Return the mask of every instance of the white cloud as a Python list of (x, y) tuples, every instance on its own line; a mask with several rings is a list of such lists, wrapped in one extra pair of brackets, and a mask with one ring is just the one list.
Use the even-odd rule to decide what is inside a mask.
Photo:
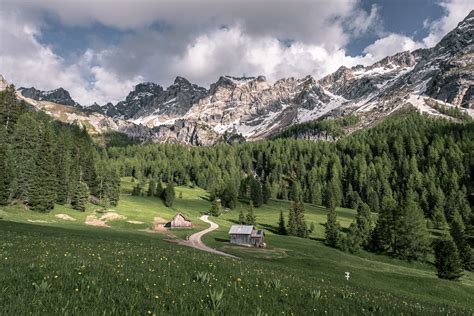
[(417, 42), (410, 38), (406, 36), (399, 34), (392, 33), (382, 38), (377, 40), (372, 44), (368, 46), (364, 49), (364, 53), (368, 54), (375, 60), (379, 60), (387, 56), (392, 55), (398, 52), (405, 51), (411, 51), (425, 46), (421, 43)]
[(417, 41), (405, 35), (393, 33), (386, 35), (365, 48), (364, 53), (368, 54), (367, 58), (371, 56), (374, 60), (378, 60), (387, 56), (392, 55), (398, 52), (420, 48), (427, 48), (435, 46), (445, 35), (456, 27), (459, 22), (461, 22), (474, 7), (471, 0), (444, 0), (439, 2), (439, 4), (444, 10), (443, 16), (436, 20), (432, 21), (424, 20), (422, 25), (429, 30), (429, 34), (424, 39)]
[(344, 50), (331, 51), (320, 45), (314, 45), (297, 42), (289, 46), (276, 39), (269, 37), (252, 37), (244, 33), (240, 26), (235, 26), (228, 29), (223, 29), (200, 36), (186, 48), (185, 52), (182, 56), (175, 58), (172, 69), (173, 73), (185, 74), (191, 80), (197, 81), (207, 78), (210, 82), (225, 74), (232, 74), (252, 76), (264, 74), (271, 80), (276, 80), (284, 77), (293, 76), (300, 77), (308, 74), (318, 77), (325, 75), (335, 70), (342, 65), (351, 66), (365, 61), (365, 59), (346, 56)]
[[(98, 66), (93, 66), (95, 52), (87, 50), (77, 63), (69, 66), (48, 47), (39, 43), (36, 37), (41, 33), (36, 26), (29, 23), (19, 14), (7, 13), (0, 11), (0, 37), (2, 41), (0, 48), (0, 72), (8, 81), (20, 86), (34, 86), (40, 89), (47, 90), (62, 87), (68, 90), (76, 101), (82, 104), (89, 105), (95, 101), (102, 103), (109, 101), (117, 101), (124, 97), (127, 93), (140, 78), (134, 78), (130, 80), (122, 80), (113, 73)], [(88, 82), (85, 78), (92, 78), (92, 83)]]
[(458, 23), (461, 22), (474, 7), (472, 0), (443, 0), (438, 4), (444, 9), (445, 13), (440, 19), (430, 22), (425, 22), (424, 25), (430, 29), (430, 33), (427, 37), (423, 39), (423, 43), (428, 47), (432, 47), (436, 45), (441, 39), (445, 35), (457, 26)]
[[(153, 81), (167, 86), (178, 74), (206, 87), (221, 75), (249, 76), (265, 75), (270, 81), (290, 76), (301, 77), (309, 74), (320, 77), (333, 71), (342, 65), (370, 64), (382, 58), (400, 51), (429, 46), (451, 29), (467, 14), (467, 0), (446, 0), (441, 3), (447, 14), (440, 19), (424, 23), (430, 30), (430, 35), (420, 43), (402, 34), (384, 33), (378, 7), (374, 5), (366, 12), (359, 7), (359, 0), (297, 0), (293, 1), (275, 0), (230, 0), (226, 1), (204, 0), (200, 1), (190, 0), (83, 0), (69, 1), (66, 6), (63, 0), (1, 0), (0, 23), (0, 73), (19, 86), (34, 86), (41, 89), (52, 89), (61, 86), (70, 91), (74, 99), (83, 104), (114, 102), (124, 98), (133, 85), (142, 80)], [(48, 26), (43, 19), (45, 15), (57, 17), (65, 26), (88, 26), (98, 23), (117, 29), (129, 30), (119, 43), (112, 45), (107, 43), (95, 48), (85, 47), (79, 58), (69, 65), (49, 47), (40, 42), (43, 27)], [(365, 56), (349, 57), (343, 47), (353, 38), (362, 36), (369, 32), (383, 36), (364, 49)], [(161, 25), (158, 29), (149, 26), (155, 23)]]

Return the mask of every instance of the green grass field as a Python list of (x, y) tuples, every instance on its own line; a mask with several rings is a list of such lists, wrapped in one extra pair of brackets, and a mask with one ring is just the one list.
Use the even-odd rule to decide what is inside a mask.
[[(123, 179), (120, 205), (109, 209), (127, 218), (108, 222), (109, 228), (84, 225), (86, 217), (95, 213), (97, 206), (89, 205), (84, 214), (59, 205), (49, 214), (36, 213), (17, 207), (1, 207), (0, 235), (0, 315), (41, 314), (85, 314), (157, 315), (248, 314), (252, 315), (365, 314), (461, 314), (472, 315), (474, 311), (474, 275), (468, 272), (460, 281), (454, 282), (437, 279), (434, 268), (429, 264), (411, 263), (365, 252), (353, 255), (326, 247), (322, 242), (327, 211), (322, 207), (305, 205), (307, 223), (315, 222), (316, 228), (308, 240), (276, 235), (270, 232), (277, 223), (280, 208), (286, 215), (290, 202), (274, 201), (255, 210), (258, 225), (266, 230), (267, 249), (255, 249), (229, 245), (227, 231), (238, 216), (239, 208), (212, 219), (222, 227), (202, 238), (206, 244), (238, 256), (239, 259), (224, 258), (166, 241), (171, 238), (180, 238), (208, 226), (197, 218), (211, 207), (206, 192), (198, 188), (176, 187), (177, 195), (182, 192), (182, 199), (176, 198), (173, 208), (166, 208), (158, 198), (130, 196), (132, 184), (129, 179)], [(173, 235), (145, 232), (152, 224), (154, 217), (171, 218), (178, 210), (189, 216), (197, 226), (192, 230), (172, 230)], [(346, 228), (355, 216), (354, 210), (338, 209), (339, 222)], [(77, 221), (66, 221), (56, 218), (56, 214), (67, 214)], [(343, 274), (348, 270), (352, 278), (346, 282)], [(128, 220), (144, 222), (132, 225)], [(243, 201), (238, 207), (248, 208)]]

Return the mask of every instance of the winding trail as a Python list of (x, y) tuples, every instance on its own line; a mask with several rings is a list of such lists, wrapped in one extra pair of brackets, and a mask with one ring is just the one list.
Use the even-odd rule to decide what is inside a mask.
[(213, 231), (219, 228), (218, 224), (213, 222), (208, 219), (208, 215), (204, 215), (199, 218), (206, 223), (210, 224), (210, 227), (208, 228), (193, 234), (190, 236), (188, 241), (181, 241), (180, 244), (186, 245), (200, 250), (229, 257), (238, 258), (234, 256), (215, 249), (207, 246), (202, 242), (201, 237), (208, 233)]

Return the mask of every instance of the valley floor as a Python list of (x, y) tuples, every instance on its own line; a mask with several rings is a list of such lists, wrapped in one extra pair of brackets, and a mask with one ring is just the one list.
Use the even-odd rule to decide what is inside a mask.
[[(461, 314), (472, 315), (474, 311), (474, 274), (468, 273), (458, 282), (439, 280), (431, 264), (409, 263), (384, 256), (363, 252), (353, 255), (326, 247), (322, 242), (327, 211), (319, 206), (305, 205), (307, 223), (314, 222), (316, 228), (308, 240), (276, 235), (271, 232), (277, 223), (280, 209), (287, 211), (290, 202), (272, 200), (269, 204), (255, 210), (258, 226), (266, 230), (267, 249), (257, 249), (234, 246), (228, 243), (228, 230), (238, 217), (239, 209), (230, 211), (210, 220), (219, 224), (220, 228), (203, 236), (206, 245), (239, 257), (238, 259), (225, 257), (170, 243), (170, 239), (183, 240), (187, 236), (210, 226), (198, 218), (211, 207), (204, 190), (177, 186), (177, 197), (182, 191), (182, 198), (176, 198), (173, 208), (166, 208), (159, 199), (151, 197), (137, 197), (128, 195), (133, 185), (129, 179), (122, 179), (123, 194), (119, 206), (106, 211), (120, 215), (114, 220), (104, 221), (108, 227), (98, 227), (84, 224), (88, 217), (95, 216), (99, 220), (105, 213), (95, 213), (97, 206), (89, 205), (84, 214), (58, 205), (53, 212), (46, 214), (37, 213), (14, 207), (0, 208), (0, 285), (0, 315), (39, 314), (119, 314), (124, 315), (149, 314), (239, 314), (246, 313), (263, 315), (354, 314)], [(149, 233), (156, 216), (169, 220), (178, 210), (189, 216), (196, 227), (190, 230)], [(338, 209), (339, 222), (346, 228), (355, 216), (354, 210)], [(350, 281), (344, 279), (344, 272), (351, 272)], [(239, 207), (247, 208), (243, 201)]]

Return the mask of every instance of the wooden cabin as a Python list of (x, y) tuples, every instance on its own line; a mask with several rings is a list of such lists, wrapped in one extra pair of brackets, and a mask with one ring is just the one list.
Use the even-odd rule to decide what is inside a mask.
[(265, 247), (264, 236), (265, 235), (263, 230), (257, 229), (251, 225), (233, 225), (229, 231), (230, 239), (230, 243), (234, 244), (250, 246), (259, 247)]
[(192, 224), (191, 220), (186, 217), (186, 216), (179, 212), (178, 212), (169, 223), (166, 224), (165, 227), (169, 227), (170, 229), (177, 228), (192, 228)]

